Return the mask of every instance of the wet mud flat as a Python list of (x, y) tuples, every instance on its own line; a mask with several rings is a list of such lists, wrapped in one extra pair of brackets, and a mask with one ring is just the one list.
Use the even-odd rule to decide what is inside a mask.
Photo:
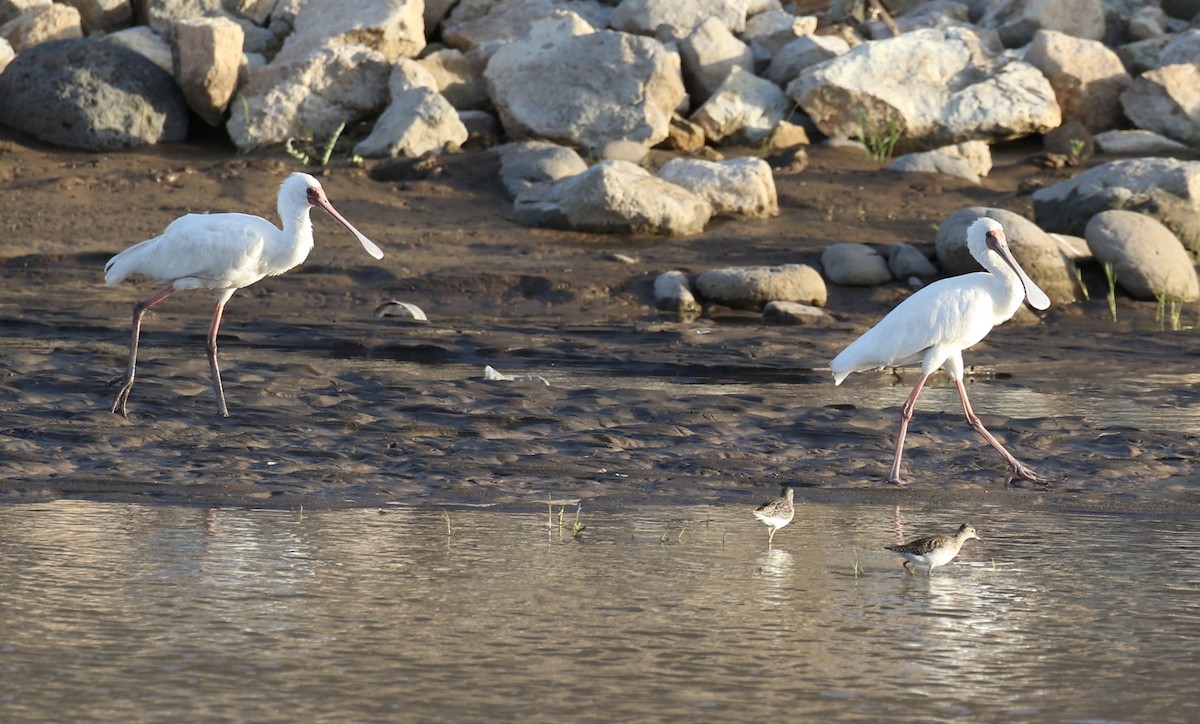
[[(1059, 480), (1044, 491), (1007, 483), (1003, 462), (943, 399), (944, 377), (919, 402), (905, 457), (906, 489), (885, 485), (901, 400), (915, 377), (908, 372), (860, 375), (835, 389), (827, 361), (908, 293), (899, 283), (872, 289), (831, 288), (832, 324), (819, 328), (763, 327), (755, 314), (718, 309), (692, 323), (662, 317), (651, 307), (650, 285), (661, 270), (817, 261), (824, 246), (839, 241), (932, 243), (932, 224), (967, 204), (999, 206), (1030, 215), (1021, 183), (1075, 171), (1045, 171), (1027, 162), (1035, 148), (1018, 145), (997, 152), (996, 172), (980, 186), (941, 177), (899, 176), (845, 150), (813, 149), (807, 171), (777, 178), (782, 214), (771, 221), (718, 220), (703, 235), (679, 239), (605, 237), (520, 227), (509, 219), (509, 203), (494, 181), (494, 160), (484, 153), (448, 158), (433, 170), (330, 168), (321, 178), (334, 205), (386, 251), (377, 264), (335, 225), (316, 218), (317, 247), (304, 267), (238, 292), (228, 305), (219, 345), (231, 418), (217, 417), (203, 347), (213, 300), (199, 291), (176, 295), (147, 315), (129, 420), (108, 412), (127, 354), (130, 306), (156, 290), (146, 283), (104, 287), (101, 273), (107, 257), (191, 210), (238, 210), (274, 218), (274, 191), (296, 164), (279, 152), (239, 157), (222, 148), (181, 146), (136, 153), (96, 155), (50, 150), (17, 138), (0, 142), (4, 230), (0, 248), (0, 500), (16, 502), (64, 497), (272, 507), (370, 506), (398, 500), (429, 505), (488, 504), (522, 509), (552, 496), (610, 509), (640, 503), (754, 503), (785, 483), (799, 486), (802, 499), (829, 501), (976, 501), (1011, 506), (1194, 512), (1200, 509), (1197, 485), (1196, 308), (1184, 308), (1182, 331), (1160, 331), (1153, 304), (1120, 299), (1115, 323), (1102, 299), (1021, 314), (965, 354), (976, 412), (1019, 459)], [(373, 316), (388, 298), (419, 304), (430, 316), (429, 325)], [(484, 381), (484, 365), (550, 382)]]

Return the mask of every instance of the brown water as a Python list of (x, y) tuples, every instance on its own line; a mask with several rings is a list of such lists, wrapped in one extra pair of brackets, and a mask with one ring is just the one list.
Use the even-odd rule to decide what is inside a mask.
[[(768, 552), (765, 530), (740, 506), (584, 512), (582, 540), (571, 538), (572, 507), (561, 530), (536, 500), (525, 511), (413, 509), (272, 512), (61, 502), (0, 508), (0, 721), (360, 721), (646, 721), (887, 720), (1194, 721), (1200, 718), (1200, 525), (1195, 519), (1056, 513), (803, 504)], [(909, 576), (883, 547), (896, 537), (951, 530), (964, 519), (976, 524), (984, 541), (968, 543), (958, 560), (930, 576)]]

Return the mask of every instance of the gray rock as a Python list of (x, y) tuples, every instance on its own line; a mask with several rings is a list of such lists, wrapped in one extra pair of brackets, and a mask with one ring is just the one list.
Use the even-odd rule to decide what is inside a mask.
[(95, 39), (72, 39), (39, 44), (17, 55), (0, 77), (0, 122), (53, 144), (96, 151), (106, 151), (157, 143), (183, 140), (187, 134), (189, 110), (172, 76), (141, 55), (118, 45)]
[(914, 276), (920, 279), (929, 279), (938, 275), (938, 269), (917, 246), (903, 242), (891, 244), (888, 250), (888, 266), (893, 278), (907, 280)]
[(746, 3), (726, 0), (690, 0), (683, 2), (676, 0), (623, 0), (614, 11), (611, 22), (613, 28), (630, 33), (653, 35), (664, 25), (670, 28), (671, 40), (678, 41), (690, 34), (707, 19), (716, 18), (735, 34), (744, 31), (746, 20)]
[(979, 21), (980, 27), (996, 29), (1006, 47), (1016, 48), (1029, 44), (1038, 30), (1055, 30), (1075, 37), (1099, 41), (1105, 36), (1105, 21), (1104, 8), (1101, 0), (991, 0), (983, 16)]
[(500, 179), (510, 198), (515, 198), (533, 186), (572, 177), (585, 172), (589, 167), (574, 149), (543, 141), (525, 141), (506, 144), (497, 149), (501, 162)]
[(794, 302), (782, 301), (771, 301), (763, 307), (763, 323), (769, 325), (810, 326), (821, 326), (832, 323), (833, 319), (829, 313), (819, 307)]
[(1116, 283), (1137, 299), (1154, 299), (1162, 295), (1177, 301), (1189, 302), (1200, 299), (1200, 282), (1188, 252), (1172, 232), (1153, 218), (1132, 211), (1110, 210), (1095, 215), (1087, 224), (1085, 237), (1097, 262), (1112, 265), (1116, 273)]
[(514, 203), (514, 216), (518, 222), (526, 225), (565, 229), (597, 233), (687, 235), (701, 232), (712, 214), (712, 207), (706, 200), (680, 187), (658, 179), (642, 168), (626, 161), (612, 160), (599, 163), (579, 175), (554, 182), (535, 185), (519, 195)]
[(789, 101), (777, 85), (743, 70), (739, 67), (734, 67), (716, 92), (691, 116), (691, 120), (704, 130), (706, 138), (712, 143), (727, 142), (738, 144), (755, 144), (765, 139), (783, 119), (791, 108)]
[(8, 42), (2, 38), (0, 38), (0, 74), (2, 74), (7, 66), (15, 58), (16, 53)]
[(949, 28), (941, 30), (925, 29), (895, 38), (862, 44), (846, 54), (805, 69), (787, 87), (787, 95), (797, 102), (826, 136), (842, 139), (862, 136), (863, 125), (882, 130), (898, 123), (906, 143), (917, 148), (933, 148), (969, 140), (1000, 140), (1049, 131), (1061, 124), (1061, 114), (1052, 88), (1041, 71), (1021, 61), (1008, 61), (996, 55), (979, 35), (966, 28)]
[(821, 255), (821, 262), (826, 278), (833, 283), (846, 286), (875, 286), (892, 281), (892, 275), (884, 258), (874, 249), (866, 244), (854, 243), (837, 243), (826, 248)]
[[(560, 0), (464, 0), (456, 5), (443, 23), (442, 39), (444, 44), (485, 61), (501, 48), (515, 41), (534, 36), (534, 40), (552, 40), (555, 36), (547, 30), (546, 20), (553, 20), (558, 13), (570, 13), (592, 29), (609, 27), (613, 11), (611, 7), (595, 0), (573, 0), (567, 4)], [(541, 29), (535, 31), (534, 26), (540, 24)]]
[(484, 74), (493, 101), (510, 138), (539, 138), (596, 150), (615, 140), (630, 140), (652, 147), (667, 137), (672, 113), (686, 97), (677, 58), (655, 39), (609, 31), (585, 32), (581, 35), (565, 35), (554, 19), (547, 22), (552, 34), (532, 33), (529, 38), (506, 44), (491, 57)]
[(1074, 302), (1077, 287), (1058, 242), (1032, 222), (1016, 213), (1004, 209), (985, 207), (968, 207), (954, 212), (941, 222), (935, 240), (937, 255), (940, 266), (947, 274), (958, 274), (980, 270), (979, 266), (966, 248), (966, 230), (978, 217), (989, 217), (1001, 223), (1013, 254), (1026, 273), (1047, 295), (1054, 303)]
[(1035, 66), (1045, 74), (1054, 90), (1065, 123), (1076, 119), (1091, 133), (1115, 128), (1121, 120), (1120, 94), (1133, 82), (1116, 54), (1099, 41), (1081, 39), (1055, 31), (1039, 30), (1024, 57), (1025, 61)]
[(674, 270), (665, 272), (656, 277), (653, 289), (657, 309), (684, 314), (694, 314), (700, 312), (701, 308), (692, 292), (688, 275), (681, 271)]
[(789, 43), (798, 38), (810, 35), (816, 31), (819, 19), (815, 15), (801, 16), (782, 10), (773, 10), (751, 15), (747, 20), (745, 29), (740, 38), (750, 46), (756, 67), (763, 68)]
[(851, 49), (849, 43), (838, 36), (826, 35), (807, 35), (791, 41), (772, 57), (763, 75), (781, 87), (785, 87), (805, 69), (822, 62), (848, 53)]
[(696, 278), (696, 288), (704, 300), (724, 305), (732, 308), (758, 310), (773, 301), (797, 302), (823, 307), (827, 299), (827, 288), (824, 280), (816, 270), (806, 264), (788, 264), (774, 267), (735, 267), (716, 269), (703, 272)]
[(1187, 145), (1147, 130), (1131, 130), (1125, 131), (1115, 130), (1094, 135), (1094, 142), (1098, 150), (1107, 153), (1130, 154), (1139, 154), (1146, 155), (1164, 153), (1175, 153), (1187, 150)]
[(1074, 178), (1036, 191), (1032, 196), (1036, 221), (1045, 229), (1083, 236), (1087, 224), (1094, 215), (1109, 209), (1124, 209), (1152, 216), (1170, 229), (1188, 246), (1200, 242), (1200, 162), (1163, 158), (1139, 158), (1114, 161), (1088, 170)]
[(695, 159), (677, 158), (667, 162), (658, 172), (659, 178), (687, 189), (709, 201), (712, 205), (714, 215), (731, 215), (755, 218), (767, 218), (778, 215), (779, 211), (776, 189), (771, 169), (767, 162), (759, 158), (744, 157), (716, 162)]
[(1119, 97), (1126, 114), (1138, 127), (1155, 132), (1185, 143), (1193, 143), (1200, 138), (1200, 61), (1187, 64), (1167, 65), (1147, 71), (1134, 80), (1131, 86)]
[(84, 34), (90, 34), (100, 31), (110, 31), (122, 29), (130, 25), (132, 18), (132, 8), (129, 0), (66, 0), (65, 4), (73, 6), (80, 13)]
[(891, 170), (901, 172), (936, 173), (963, 178), (978, 185), (991, 169), (992, 163), (989, 145), (983, 141), (969, 141), (929, 151), (903, 155), (892, 161), (887, 167)]
[(370, 135), (355, 146), (355, 153), (367, 157), (417, 157), (429, 152), (456, 151), (467, 142), (469, 133), (453, 107), (438, 91), (423, 87), (413, 87), (394, 96), (391, 103), (375, 124)]

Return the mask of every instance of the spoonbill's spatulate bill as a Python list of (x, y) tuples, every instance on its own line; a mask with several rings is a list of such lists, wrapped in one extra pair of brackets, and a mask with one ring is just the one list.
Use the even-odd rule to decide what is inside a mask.
[(169, 284), (166, 288), (134, 306), (131, 343), (127, 369), (121, 389), (112, 407), (112, 412), (127, 416), (126, 404), (134, 383), (140, 327), (145, 311), (178, 290), (207, 289), (214, 292), (217, 300), (206, 346), (219, 413), (226, 418), (228, 414), (217, 359), (216, 339), (224, 307), (235, 291), (267, 277), (280, 275), (301, 264), (309, 254), (314, 244), (310, 208), (319, 207), (353, 234), (372, 257), (380, 260), (384, 253), (333, 208), (317, 178), (303, 173), (293, 173), (281, 185), (278, 197), (278, 210), (282, 223), (282, 230), (261, 217), (238, 213), (190, 214), (173, 221), (161, 235), (137, 244), (112, 257), (105, 266), (105, 282), (111, 286), (135, 274)]
[(961, 352), (983, 339), (993, 327), (1011, 318), (1025, 299), (1038, 311), (1048, 308), (1051, 300), (1029, 278), (1011, 254), (1002, 226), (991, 218), (979, 218), (967, 230), (968, 248), (973, 257), (987, 270), (942, 280), (926, 286), (897, 306), (877, 324), (843, 350), (830, 364), (836, 383), (840, 385), (850, 373), (920, 363), (922, 372), (904, 405), (889, 482), (902, 484), (900, 470), (904, 441), (917, 397), (929, 376), (939, 368), (944, 369), (956, 385), (968, 423), (1000, 453), (1011, 467), (1013, 476), (1037, 482), (1048, 482), (1012, 456), (984, 426), (971, 408), (963, 383), (963, 362)]

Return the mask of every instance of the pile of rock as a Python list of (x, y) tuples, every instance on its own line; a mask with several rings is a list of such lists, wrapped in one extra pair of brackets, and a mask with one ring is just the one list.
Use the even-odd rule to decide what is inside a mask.
[[(456, 149), (476, 139), (506, 139), (501, 155), (516, 218), (523, 223), (606, 233), (693, 234), (717, 214), (762, 218), (778, 213), (772, 170), (760, 157), (808, 142), (809, 132), (837, 140), (891, 137), (906, 154), (892, 162), (896, 171), (950, 174), (978, 183), (992, 168), (988, 143), (1058, 130), (1070, 148), (1150, 153), (1197, 143), (1200, 126), (1200, 31), (1152, 4), (1082, 0), (907, 1), (908, 13), (886, 21), (797, 14), (789, 0), (109, 0), (0, 0), (0, 122), (60, 145), (101, 150), (186, 138), (189, 121), (223, 127), (237, 148), (247, 150), (300, 137), (326, 139), (348, 125), (373, 121), (373, 129), (353, 150), (364, 157), (410, 157)], [(1083, 235), (1100, 210), (1129, 210), (1148, 214), (1193, 246), (1200, 244), (1194, 164), (1153, 158), (1111, 164), (1035, 195), (1038, 221), (1045, 229)], [(931, 260), (913, 249), (833, 248), (822, 262), (834, 283), (869, 284), (899, 278), (916, 284), (932, 274)], [(1066, 300), (1065, 266), (1038, 260), (1048, 270), (1036, 279)], [(697, 156), (661, 166), (652, 148)], [(753, 158), (721, 160), (730, 146), (756, 148)], [(1051, 247), (1030, 231), (1027, 252)]]

